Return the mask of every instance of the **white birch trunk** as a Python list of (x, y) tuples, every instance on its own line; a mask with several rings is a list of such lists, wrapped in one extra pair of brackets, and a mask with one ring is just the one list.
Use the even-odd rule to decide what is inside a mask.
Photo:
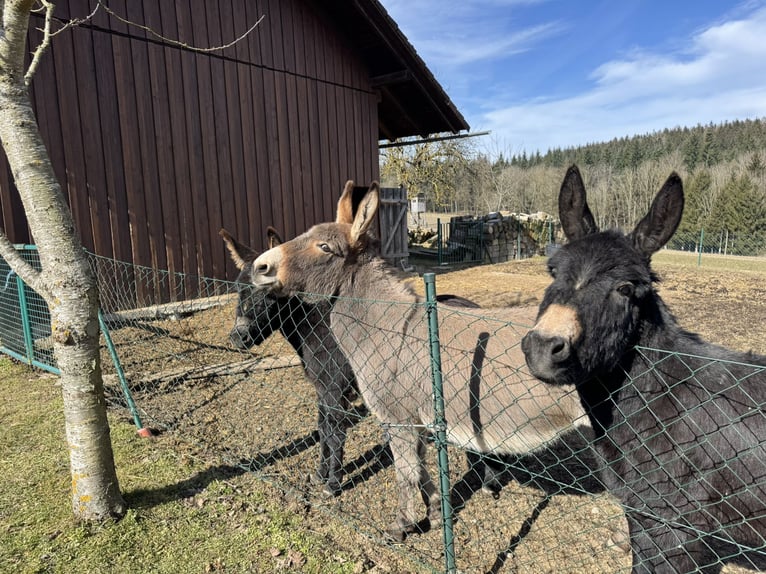
[(125, 506), (116, 477), (104, 396), (99, 349), (98, 298), (96, 281), (75, 230), (72, 218), (40, 134), (24, 79), (24, 52), (32, 0), (5, 1), (1, 4), (3, 12), (3, 29), (0, 38), (0, 141), (6, 154), (39, 253), (42, 271), (38, 273), (18, 258), (4, 235), (0, 233), (0, 253), (17, 273), (44, 298), (50, 308), (55, 355), (61, 375), (67, 438), (70, 454), (72, 485), (72, 506), (76, 517), (85, 520), (99, 520), (124, 514)]

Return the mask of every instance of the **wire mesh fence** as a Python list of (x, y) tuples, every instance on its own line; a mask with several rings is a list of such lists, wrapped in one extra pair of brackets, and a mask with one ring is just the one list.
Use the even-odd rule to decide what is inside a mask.
[[(277, 299), (233, 283), (142, 268), (94, 256), (90, 258), (99, 283), (103, 319), (144, 424), (193, 442), (222, 463), (246, 471), (298, 493), (313, 508), (341, 518), (356, 530), (386, 545), (391, 544), (391, 525), (407, 510), (412, 510), (422, 532), (412, 532), (398, 548), (412, 560), (412, 572), (628, 572), (631, 564), (624, 513), (599, 480), (599, 463), (591, 445), (593, 434), (573, 395), (554, 394), (550, 387), (518, 375), (524, 361), (518, 343), (534, 319), (534, 309), (492, 311), (431, 303), (408, 305), (388, 301), (344, 300), (333, 310), (355, 318), (353, 331), (331, 330), (329, 304), (311, 297)], [(0, 298), (0, 340), (5, 349), (23, 348), (20, 303)], [(105, 344), (103, 361), (108, 399), (115, 409), (129, 406)], [(710, 359), (694, 368), (687, 384), (710, 368), (727, 369), (733, 384), (763, 368), (732, 366)], [(33, 349), (45, 348), (45, 313), (31, 314)], [(437, 512), (430, 512), (418, 492), (439, 492)], [(443, 420), (433, 390), (434, 372), (442, 378)], [(652, 358), (658, 370), (671, 353), (656, 351)], [(752, 402), (751, 413), (763, 413), (764, 405)], [(701, 431), (689, 441), (706, 442), (706, 435)], [(401, 332), (395, 325), (404, 318), (407, 328)], [(331, 477), (339, 465), (337, 489)], [(673, 519), (684, 520), (680, 508)]]
[(666, 249), (690, 256), (690, 261), (699, 266), (719, 265), (722, 260), (752, 261), (766, 267), (766, 236), (762, 232), (757, 233), (734, 232), (728, 229), (702, 229), (698, 230), (677, 232), (669, 242)]
[[(53, 364), (53, 349), (51, 340), (50, 317), (47, 305), (39, 295), (25, 284), (4, 259), (0, 258), (0, 351), (28, 364), (51, 371)], [(40, 269), (39, 257), (34, 246), (18, 246), (22, 258), (35, 268)]]

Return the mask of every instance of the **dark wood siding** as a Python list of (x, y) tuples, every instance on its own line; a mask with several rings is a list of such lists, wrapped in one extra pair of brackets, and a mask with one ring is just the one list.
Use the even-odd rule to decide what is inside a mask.
[[(265, 225), (274, 225), (288, 239), (317, 222), (334, 218), (336, 198), (348, 178), (364, 184), (378, 177), (377, 98), (369, 83), (369, 73), (344, 36), (311, 3), (298, 0), (173, 0), (113, 1), (108, 7), (126, 19), (157, 32), (157, 36), (100, 11), (92, 22), (57, 34), (33, 81), (32, 94), (43, 137), (85, 247), (95, 253), (135, 264), (189, 274), (233, 279), (236, 273), (217, 234), (221, 226), (256, 249), (265, 248)], [(0, 159), (0, 223), (13, 243), (32, 242), (4, 157)], [(59, 18), (81, 17), (92, 11), (93, 0), (61, 0), (55, 13)], [(224, 50), (201, 52), (162, 40), (160, 35), (194, 47), (220, 46), (241, 35), (264, 14), (263, 23), (242, 41)], [(30, 27), (30, 48), (40, 40), (41, 17), (33, 16)], [(168, 297), (158, 291), (151, 296)]]

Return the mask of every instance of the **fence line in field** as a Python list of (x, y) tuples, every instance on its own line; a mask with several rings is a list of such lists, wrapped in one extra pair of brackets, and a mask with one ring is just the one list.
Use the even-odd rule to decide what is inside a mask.
[[(329, 500), (304, 478), (315, 469), (318, 448), (315, 395), (291, 346), (277, 333), (247, 352), (234, 348), (228, 339), (239, 300), (235, 283), (152, 270), (94, 256), (90, 259), (99, 284), (104, 329), (120, 362), (112, 362), (105, 341), (103, 365), (109, 404), (127, 409), (133, 399), (145, 423), (205, 445), (224, 461), (299, 493), (314, 507), (340, 517), (385, 544), (384, 528), (395, 512), (397, 493), (387, 440), (402, 429), (377, 422), (358, 399), (348, 406), (348, 436), (344, 456), (345, 480), (339, 498)], [(545, 450), (517, 457), (482, 457), (448, 442), (444, 406), (452, 397), (444, 396), (440, 380), (452, 374), (442, 369), (439, 350), (453, 343), (439, 331), (439, 323), (454, 316), (467, 325), (481, 316), (481, 309), (452, 309), (435, 305), (436, 287), (431, 276), (426, 283), (426, 302), (416, 310), (415, 320), (428, 322), (429, 340), (409, 342), (429, 346), (430, 364), (401, 365), (402, 369), (431, 371), (434, 385), (434, 414), (430, 422), (437, 456), (428, 456), (427, 465), (442, 491), (442, 527), (408, 537), (402, 549), (419, 567), (435, 572), (502, 572), (504, 565), (519, 572), (612, 572), (629, 567), (631, 557), (617, 545), (604, 543), (625, 534), (622, 512), (600, 486), (588, 430), (579, 428)], [(0, 260), (0, 288), (0, 348), (15, 357), (43, 368), (55, 368), (49, 342), (49, 314)], [(503, 487), (500, 498), (481, 493), (488, 467)], [(503, 367), (504, 356), (485, 357), (484, 371)], [(386, 313), (402, 313), (403, 309), (384, 301), (364, 301), (365, 305), (388, 305)], [(127, 394), (120, 386), (120, 370), (127, 385)], [(395, 349), (381, 347), (380, 354), (396, 353)], [(473, 424), (488, 424), (479, 418)]]

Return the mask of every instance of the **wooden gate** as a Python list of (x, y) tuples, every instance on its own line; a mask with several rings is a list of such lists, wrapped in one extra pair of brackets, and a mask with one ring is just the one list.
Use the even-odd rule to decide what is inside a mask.
[(380, 189), (380, 202), (379, 215), (382, 256), (396, 265), (406, 266), (408, 255), (408, 238), (407, 217), (408, 203), (406, 187)]

